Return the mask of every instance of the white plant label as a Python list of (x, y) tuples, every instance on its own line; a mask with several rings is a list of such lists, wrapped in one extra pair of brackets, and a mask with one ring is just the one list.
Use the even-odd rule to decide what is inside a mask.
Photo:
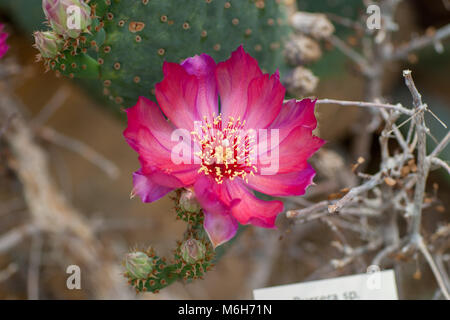
[(368, 273), (322, 280), (280, 286), (258, 289), (253, 292), (255, 300), (397, 300), (398, 298), (394, 270), (377, 271), (373, 272), (368, 270)]

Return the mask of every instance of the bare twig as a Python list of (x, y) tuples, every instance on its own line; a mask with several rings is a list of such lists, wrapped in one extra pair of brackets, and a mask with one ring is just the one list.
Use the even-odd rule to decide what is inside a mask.
[(446, 170), (449, 175), (450, 175), (450, 167), (447, 163), (440, 159), (435, 157), (434, 157), (430, 159), (431, 163), (439, 166)]
[[(10, 129), (5, 133), (4, 138), (11, 151), (11, 157), (10, 166), (15, 172), (23, 187), (24, 196), (33, 220), (33, 224), (43, 232), (56, 236), (65, 244), (73, 261), (79, 261), (88, 271), (89, 279), (95, 283), (92, 287), (97, 298), (116, 297), (129, 297), (129, 294), (120, 276), (119, 267), (110, 259), (110, 255), (102, 243), (97, 240), (91, 227), (81, 213), (71, 206), (60, 192), (51, 178), (46, 155), (33, 139), (34, 133), (22, 116), (15, 100), (0, 83), (0, 116), (11, 114), (15, 112), (19, 114), (11, 124)], [(15, 241), (5, 241), (7, 249), (11, 247), (10, 242), (17, 243), (19, 236), (8, 237)], [(66, 268), (66, 262), (61, 262)]]
[(38, 228), (32, 224), (26, 224), (16, 228), (7, 232), (0, 237), (0, 254), (5, 252), (11, 249), (22, 241), (28, 236), (33, 234), (37, 232)]
[(17, 272), (18, 268), (18, 267), (15, 263), (11, 263), (5, 268), (7, 269), (0, 270), (0, 283), (7, 280), (8, 279), (14, 274)]
[(387, 109), (397, 111), (403, 113), (407, 115), (412, 115), (413, 111), (409, 109), (405, 108), (400, 104), (396, 104), (396, 105), (381, 103), (373, 102), (351, 101), (347, 101), (332, 99), (320, 99), (316, 101), (316, 104), (337, 104), (343, 106), (351, 106), (367, 108), (376, 108)]
[(372, 71), (368, 62), (361, 54), (354, 50), (350, 47), (343, 41), (336, 36), (332, 35), (331, 35), (327, 40), (336, 47), (345, 55), (355, 62), (359, 67), (361, 70), (363, 74), (370, 74)]
[(429, 158), (436, 157), (444, 150), (449, 143), (450, 141), (450, 130), (446, 135), (436, 147), (431, 153), (430, 152)]
[(31, 124), (34, 128), (38, 128), (45, 124), (50, 117), (62, 106), (64, 102), (67, 98), (69, 94), (68, 88), (64, 87), (58, 89), (48, 102), (42, 109), (36, 117), (32, 120)]
[(329, 19), (344, 26), (355, 29), (356, 30), (362, 31), (366, 31), (366, 29), (362, 24), (357, 21), (352, 20), (342, 16), (337, 15), (333, 13), (325, 13), (328, 18)]
[(333, 213), (337, 212), (356, 196), (362, 193), (372, 189), (383, 182), (381, 178), (383, 172), (379, 172), (369, 180), (362, 184), (362, 185), (352, 188), (344, 197), (339, 200), (334, 204), (328, 206), (328, 211), (329, 213)]
[[(363, 113), (355, 128), (355, 137), (353, 141), (353, 156), (355, 160), (360, 156), (366, 160), (362, 165), (352, 167), (363, 180), (358, 186), (349, 188), (346, 194), (338, 200), (317, 202), (298, 210), (287, 211), (287, 217), (303, 223), (316, 219), (325, 220), (330, 219), (329, 213), (340, 213), (332, 217), (337, 222), (350, 220), (349, 226), (358, 225), (352, 231), (358, 232), (366, 243), (359, 247), (363, 255), (373, 240), (373, 229), (380, 237), (373, 251), (377, 251), (371, 264), (382, 264), (384, 259), (392, 254), (398, 253), (398, 257), (407, 258), (412, 252), (416, 257), (418, 251), (424, 255), (438, 283), (444, 297), (449, 298), (450, 285), (445, 267), (443, 252), (448, 249), (448, 245), (441, 246), (443, 234), (447, 235), (445, 227), (430, 238), (430, 248), (436, 249), (436, 258), (432, 256), (423, 242), (421, 231), (422, 219), (422, 210), (433, 203), (433, 199), (426, 197), (425, 188), (431, 165), (439, 166), (450, 172), (448, 163), (437, 157), (450, 141), (450, 132), (438, 143), (425, 124), (424, 113), (429, 112), (446, 128), (448, 127), (422, 102), (422, 98), (415, 85), (409, 70), (405, 70), (403, 75), (407, 86), (411, 94), (414, 108), (406, 108), (401, 104), (380, 103), (383, 99), (382, 82), (385, 70), (393, 60), (405, 58), (414, 51), (434, 44), (436, 48), (442, 47), (439, 42), (450, 35), (450, 24), (434, 32), (428, 32), (425, 36), (413, 39), (406, 45), (393, 49), (392, 31), (399, 29), (394, 20), (397, 7), (401, 0), (379, 0), (382, 11), (382, 27), (373, 39), (363, 39), (363, 51), (353, 49), (336, 37), (327, 37), (331, 42), (357, 65), (365, 79), (366, 87), (365, 102), (328, 99), (318, 99), (316, 104), (336, 104), (342, 106), (352, 106), (369, 109), (370, 113)], [(363, 174), (364, 167), (370, 158), (372, 135), (381, 123), (381, 117), (385, 124), (379, 140), (381, 151), (381, 162), (377, 173), (370, 175)], [(351, 250), (342, 259), (333, 261), (335, 266), (345, 266), (353, 262)], [(427, 157), (426, 150), (427, 134), (437, 143), (436, 147)], [(404, 217), (409, 226), (406, 234), (400, 233), (398, 219)], [(313, 276), (328, 274), (334, 271), (328, 266), (315, 272)], [(401, 146), (401, 153), (393, 149), (394, 144), (388, 144), (392, 139)], [(405, 136), (399, 129), (407, 123), (411, 123)], [(348, 26), (353, 26), (350, 20), (333, 19)], [(400, 124), (396, 124), (398, 117), (403, 114), (408, 118)], [(401, 266), (396, 259), (394, 266), (397, 273)], [(363, 209), (370, 209), (371, 215), (362, 214)], [(342, 245), (341, 249), (349, 249)]]
[(5, 132), (6, 132), (9, 127), (10, 123), (15, 116), (15, 114), (10, 114), (7, 118), (5, 123), (1, 124), (0, 131), (0, 139)]
[(32, 244), (30, 250), (30, 255), (28, 270), (27, 286), (28, 300), (39, 300), (39, 277), (41, 262), (41, 254), (43, 242), (42, 235), (38, 232), (33, 235), (32, 240)]
[(57, 145), (68, 149), (78, 154), (96, 166), (103, 171), (112, 179), (116, 179), (119, 175), (119, 170), (117, 166), (109, 160), (90, 147), (84, 143), (80, 141), (64, 135), (49, 127), (41, 127), (39, 130), (39, 135), (43, 138)]
[(403, 59), (407, 57), (411, 52), (416, 51), (433, 44), (437, 43), (446, 38), (450, 36), (450, 24), (447, 25), (437, 30), (433, 34), (429, 35), (425, 35), (412, 40), (406, 44), (397, 48), (392, 54), (387, 56), (387, 59), (392, 60), (399, 59)]
[(412, 221), (411, 226), (412, 234), (416, 235), (420, 234), (423, 201), (427, 178), (428, 176), (430, 164), (426, 157), (426, 140), (427, 136), (426, 133), (427, 129), (425, 123), (423, 110), (427, 107), (423, 105), (421, 96), (416, 87), (412, 78), (410, 70), (404, 70), (403, 75), (405, 79), (405, 83), (412, 94), (414, 106), (418, 112), (415, 119), (416, 125), (416, 130), (418, 139), (417, 150), (418, 148), (417, 163), (417, 179), (414, 196), (414, 204), (412, 212)]
[(423, 240), (423, 238), (419, 236), (415, 242), (422, 253), (426, 259), (432, 271), (441, 290), (444, 296), (447, 300), (450, 300), (450, 295), (448, 289), (445, 284), (443, 275), (441, 273), (436, 265), (436, 264), (427, 247)]
[(307, 208), (298, 210), (290, 210), (286, 212), (286, 214), (287, 218), (291, 218), (300, 217), (303, 219), (306, 215), (317, 212), (321, 210), (326, 209), (330, 202), (326, 201), (322, 201), (320, 202), (315, 204)]

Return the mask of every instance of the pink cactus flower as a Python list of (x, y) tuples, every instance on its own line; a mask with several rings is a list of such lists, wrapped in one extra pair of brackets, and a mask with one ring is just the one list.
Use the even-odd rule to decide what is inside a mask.
[(9, 49), (9, 47), (6, 42), (6, 41), (9, 35), (5, 32), (3, 32), (4, 26), (4, 25), (0, 23), (0, 58), (2, 58), (6, 53)]
[[(211, 241), (215, 247), (231, 239), (235, 234), (239, 224), (250, 224), (261, 227), (274, 228), (277, 215), (283, 211), (283, 203), (279, 201), (265, 201), (255, 197), (253, 190), (271, 196), (297, 196), (303, 194), (312, 181), (316, 171), (307, 163), (308, 158), (323, 145), (325, 141), (311, 134), (317, 124), (314, 112), (315, 101), (305, 99), (299, 102), (293, 100), (283, 103), (285, 90), (280, 82), (278, 72), (272, 75), (262, 73), (256, 60), (246, 53), (241, 45), (226, 61), (216, 64), (212, 58), (205, 54), (187, 59), (180, 64), (166, 62), (163, 67), (164, 79), (155, 86), (156, 99), (159, 105), (141, 96), (135, 106), (127, 110), (128, 125), (124, 133), (126, 140), (139, 155), (141, 167), (133, 176), (134, 192), (145, 202), (154, 202), (175, 188), (186, 188), (194, 191), (196, 197), (204, 212), (204, 227)], [(267, 157), (275, 154), (276, 169), (270, 172)], [(191, 154), (184, 154), (190, 148), (194, 150)], [(178, 161), (181, 154), (184, 161)]]

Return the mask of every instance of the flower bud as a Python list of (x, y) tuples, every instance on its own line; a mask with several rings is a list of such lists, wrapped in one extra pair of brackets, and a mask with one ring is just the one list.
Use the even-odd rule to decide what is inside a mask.
[(125, 267), (130, 277), (134, 279), (146, 279), (148, 275), (152, 272), (154, 266), (153, 259), (149, 257), (146, 253), (137, 251), (138, 252), (132, 252), (127, 254), (125, 258)]
[(327, 38), (333, 34), (335, 30), (334, 26), (329, 20), (325, 14), (317, 13), (311, 13), (298, 11), (291, 16), (291, 24), (294, 30), (298, 31), (304, 34), (310, 35), (316, 39), (322, 39)]
[(193, 264), (205, 258), (206, 252), (206, 247), (203, 243), (198, 240), (192, 239), (188, 239), (182, 243), (180, 248), (181, 250), (181, 256), (184, 261), (188, 264)]
[(190, 190), (184, 190), (181, 195), (180, 197), (179, 204), (181, 208), (185, 211), (190, 212), (198, 212), (201, 208), (195, 197), (195, 194)]
[(295, 96), (305, 96), (310, 94), (314, 91), (318, 84), (319, 79), (312, 73), (312, 71), (302, 66), (298, 66), (284, 76), (283, 83), (285, 86), (287, 91), (291, 94)]
[(42, 4), (44, 12), (51, 26), (56, 33), (65, 37), (77, 38), (82, 32), (86, 32), (88, 27), (91, 23), (91, 7), (82, 0), (43, 0)]
[(43, 32), (38, 31), (34, 33), (35, 42), (35, 46), (41, 53), (42, 57), (47, 58), (54, 58), (58, 55), (61, 48), (63, 44), (63, 40), (59, 38), (59, 36), (53, 32), (49, 31)]
[(321, 58), (322, 53), (318, 42), (307, 36), (301, 35), (295, 35), (286, 43), (285, 47), (284, 54), (288, 63), (294, 66), (302, 65), (308, 63), (313, 62)]

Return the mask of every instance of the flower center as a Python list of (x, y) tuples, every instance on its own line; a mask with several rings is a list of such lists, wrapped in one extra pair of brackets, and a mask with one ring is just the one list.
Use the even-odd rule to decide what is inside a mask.
[(205, 116), (202, 122), (196, 122), (194, 130), (191, 134), (197, 142), (200, 150), (194, 154), (199, 157), (201, 161), (201, 167), (198, 172), (204, 172), (205, 175), (212, 175), (218, 184), (223, 183), (224, 179), (228, 179), (232, 180), (238, 176), (248, 182), (248, 175), (254, 175), (257, 171), (256, 166), (252, 165), (252, 159), (254, 152), (254, 144), (255, 140), (251, 134), (244, 129), (245, 119), (242, 123), (239, 117), (236, 121), (233, 117), (229, 117), (228, 121), (224, 122), (221, 115), (217, 116), (213, 116), (213, 121), (211, 124)]

